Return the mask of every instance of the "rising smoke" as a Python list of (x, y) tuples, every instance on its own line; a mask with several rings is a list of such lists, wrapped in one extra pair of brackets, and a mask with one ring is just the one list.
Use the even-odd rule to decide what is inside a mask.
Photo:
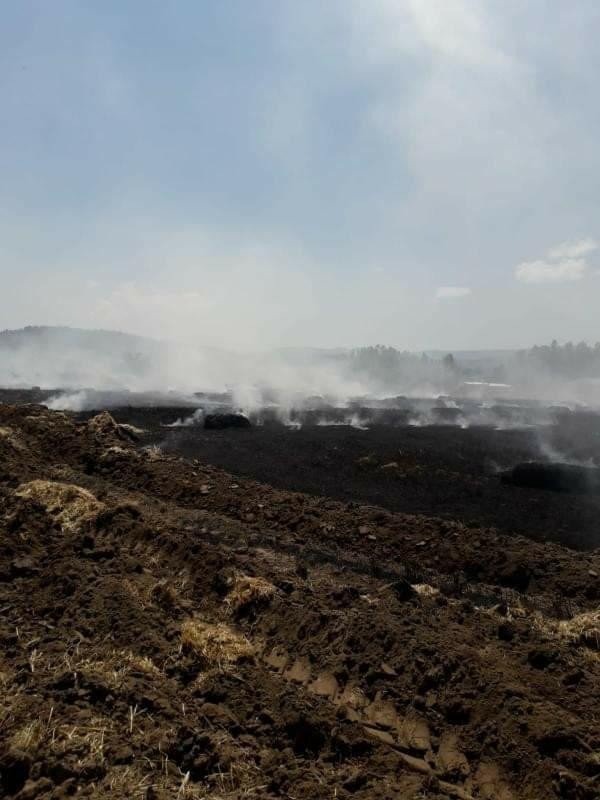
[[(190, 407), (190, 416), (174, 420), (173, 426), (197, 425), (202, 409), (224, 406), (262, 421), (266, 414), (292, 427), (303, 423), (297, 412), (322, 409), (321, 424), (343, 424), (362, 428), (378, 422), (372, 410), (393, 409), (403, 412), (395, 421), (415, 425), (450, 424), (461, 426), (488, 425), (499, 428), (550, 424), (553, 405), (563, 409), (600, 406), (600, 380), (553, 373), (543, 361), (520, 358), (511, 353), (452, 358), (449, 354), (417, 355), (382, 346), (349, 350), (289, 349), (258, 353), (241, 353), (131, 336), (112, 332), (54, 328), (32, 328), (0, 334), (0, 384), (6, 387), (37, 387), (46, 392), (45, 401), (50, 408), (78, 411), (124, 405)], [(556, 348), (541, 351), (545, 358), (558, 357)], [(328, 413), (333, 408), (348, 409), (341, 417)]]

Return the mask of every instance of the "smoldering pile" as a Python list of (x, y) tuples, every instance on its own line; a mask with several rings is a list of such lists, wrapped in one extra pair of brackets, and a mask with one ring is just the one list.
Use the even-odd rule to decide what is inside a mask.
[(525, 462), (517, 465), (511, 470), (502, 475), (502, 481), (520, 487), (576, 494), (600, 494), (600, 468), (566, 463)]

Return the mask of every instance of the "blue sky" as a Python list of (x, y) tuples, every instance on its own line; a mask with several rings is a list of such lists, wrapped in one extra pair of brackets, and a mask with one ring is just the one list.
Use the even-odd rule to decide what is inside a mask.
[(242, 348), (308, 344), (330, 346), (385, 342), (412, 349), (520, 346), (552, 339), (599, 339), (600, 251), (599, 50), (600, 8), (594, 0), (559, 3), (547, 0), (328, 0), (234, 0), (83, 2), (21, 0), (3, 4), (0, 31), (0, 267), (0, 327), (40, 323), (105, 327)]

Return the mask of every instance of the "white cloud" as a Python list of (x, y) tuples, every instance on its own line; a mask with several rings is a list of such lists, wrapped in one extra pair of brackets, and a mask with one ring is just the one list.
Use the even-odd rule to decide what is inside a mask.
[(549, 259), (573, 259), (580, 258), (598, 249), (598, 244), (593, 238), (586, 238), (572, 242), (565, 242), (558, 245), (549, 250), (548, 255)]
[(540, 260), (528, 262), (523, 262), (516, 267), (515, 274), (518, 281), (534, 284), (547, 283), (557, 283), (577, 281), (583, 278), (587, 269), (587, 265), (584, 259), (567, 259), (555, 262)]
[(518, 281), (532, 284), (573, 282), (581, 280), (588, 273), (588, 265), (585, 256), (593, 252), (598, 248), (598, 244), (594, 239), (586, 238), (577, 241), (569, 242), (564, 242), (550, 249), (544, 258), (520, 263), (515, 269), (515, 276)]
[[(408, 0), (407, 9), (424, 44), (433, 50), (447, 57), (469, 64), (498, 64), (504, 61), (504, 56), (496, 47), (492, 41), (482, 9), (464, 0)], [(384, 0), (384, 6), (388, 6), (388, 12), (395, 3), (390, 4), (389, 0)]]
[(438, 288), (435, 295), (436, 299), (442, 299), (459, 298), (467, 296), (471, 294), (472, 290), (468, 287), (445, 286)]
[(453, 62), (469, 65), (500, 65), (507, 60), (495, 41), (484, 9), (470, 0), (380, 0), (354, 0), (338, 4), (339, 12), (346, 20), (350, 10), (350, 22), (363, 45), (362, 56), (374, 62), (385, 61), (407, 53), (417, 53), (424, 49), (434, 56), (439, 56)]

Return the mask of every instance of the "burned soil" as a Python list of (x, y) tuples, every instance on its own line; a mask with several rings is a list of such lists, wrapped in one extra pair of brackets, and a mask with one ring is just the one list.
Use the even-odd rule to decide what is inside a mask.
[[(331, 481), (286, 475), (291, 436), (280, 440), (279, 474), (253, 480), (244, 452), (262, 445), (254, 430), (207, 431), (230, 469), (210, 465), (209, 446), (195, 444), (187, 459), (158, 447), (131, 414), (122, 426), (106, 413), (84, 419), (32, 405), (0, 406), (0, 682), (0, 793), (13, 798), (118, 797), (161, 798), (486, 798), (490, 800), (596, 799), (600, 780), (600, 556), (518, 534), (507, 515), (501, 527), (462, 521), (440, 498), (412, 514), (391, 502), (393, 490), (379, 498), (349, 487), (333, 490), (346, 476), (335, 459), (318, 474), (331, 473)], [(343, 430), (348, 446), (326, 442), (321, 451), (340, 446), (349, 470), (388, 481), (386, 470), (401, 472), (407, 462), (388, 456), (382, 433), (381, 450)], [(450, 469), (442, 458), (423, 455), (424, 471)], [(396, 490), (406, 478), (389, 476)]]
[[(600, 493), (543, 490), (541, 485), (522, 486), (501, 480), (504, 472), (523, 462), (537, 461), (548, 452), (553, 458), (600, 466), (600, 414), (564, 412), (555, 416), (552, 426), (499, 429), (484, 426), (430, 425), (421, 427), (397, 424), (395, 410), (379, 412), (373, 425), (363, 430), (346, 425), (323, 425), (319, 418), (297, 430), (279, 424), (255, 426), (249, 429), (206, 430), (202, 425), (176, 428), (165, 427), (173, 422), (190, 416), (189, 408), (150, 409), (126, 407), (110, 411), (119, 422), (130, 422), (146, 430), (145, 441), (158, 444), (167, 451), (211, 463), (235, 474), (266, 482), (279, 488), (326, 496), (346, 502), (358, 501), (405, 513), (430, 514), (477, 527), (493, 526), (508, 533), (517, 533), (541, 541), (553, 541), (584, 551), (600, 547)], [(81, 416), (87, 419), (94, 411)]]

